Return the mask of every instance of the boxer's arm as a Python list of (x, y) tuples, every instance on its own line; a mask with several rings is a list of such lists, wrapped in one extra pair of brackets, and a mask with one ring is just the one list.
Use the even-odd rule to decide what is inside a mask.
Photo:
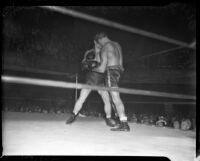
[(119, 46), (119, 50), (120, 54), (119, 52), (120, 56), (120, 65), (122, 69), (123, 72), (124, 70), (123, 64), (123, 60), (122, 49), (120, 45)]
[(89, 49), (91, 50), (87, 50), (85, 53), (83, 58), (81, 62), (81, 70), (84, 70), (82, 71), (87, 70), (89, 69), (89, 65), (87, 61), (89, 61), (87, 59), (87, 55), (91, 53), (92, 51), (93, 53), (93, 49)]
[(102, 72), (105, 72), (107, 66), (108, 58), (108, 52), (110, 51), (110, 47), (107, 45), (103, 47), (100, 53), (100, 64), (96, 69), (95, 67), (94, 71)]
[(86, 61), (86, 56), (90, 53), (94, 51), (94, 49), (89, 49), (91, 50), (87, 50), (84, 55), (83, 60), (80, 62), (84, 63), (82, 62)]

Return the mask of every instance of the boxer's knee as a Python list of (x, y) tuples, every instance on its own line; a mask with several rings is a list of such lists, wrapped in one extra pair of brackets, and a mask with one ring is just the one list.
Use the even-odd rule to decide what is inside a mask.
[(80, 93), (80, 95), (77, 101), (77, 102), (82, 103), (84, 103), (85, 100), (91, 91), (90, 89), (82, 89)]
[(101, 96), (103, 100), (104, 103), (106, 104), (110, 104), (110, 101), (108, 92), (104, 91), (98, 91), (98, 92)]
[(111, 91), (111, 95), (114, 103), (117, 105), (123, 104), (119, 94), (119, 92), (114, 92), (116, 91), (112, 92)]

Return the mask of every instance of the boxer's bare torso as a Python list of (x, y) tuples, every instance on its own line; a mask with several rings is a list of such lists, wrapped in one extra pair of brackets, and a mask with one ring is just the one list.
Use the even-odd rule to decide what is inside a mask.
[(104, 45), (109, 45), (110, 50), (108, 50), (107, 54), (109, 55), (107, 56), (108, 58), (107, 66), (116, 66), (120, 65), (118, 66), (123, 66), (122, 61), (123, 63), (122, 52), (120, 45), (116, 42), (107, 42), (109, 43)]
[(106, 68), (114, 66), (121, 66), (119, 67), (123, 68), (123, 60), (121, 46), (116, 42), (110, 41), (106, 43), (105, 43), (103, 47), (102, 47), (100, 52), (101, 64), (98, 68), (94, 69), (95, 71), (103, 73), (105, 72)]

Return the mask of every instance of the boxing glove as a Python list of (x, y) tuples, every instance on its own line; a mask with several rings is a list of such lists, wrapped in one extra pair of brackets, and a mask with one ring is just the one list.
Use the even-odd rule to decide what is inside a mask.
[(89, 70), (89, 66), (87, 62), (85, 61), (83, 62), (82, 62), (81, 66), (81, 70), (86, 71), (84, 70)]
[(99, 66), (99, 63), (96, 61), (84, 61), (82, 64), (82, 70), (91, 70)]
[(90, 52), (86, 55), (85, 59), (86, 57), (86, 61), (94, 60), (95, 58), (95, 53), (94, 52)]

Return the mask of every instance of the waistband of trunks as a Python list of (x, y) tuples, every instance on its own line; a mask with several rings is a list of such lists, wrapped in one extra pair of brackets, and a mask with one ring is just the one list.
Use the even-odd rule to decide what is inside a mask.
[(104, 73), (103, 73), (95, 71), (88, 71), (91, 73), (96, 73), (102, 75), (106, 74)]
[(123, 71), (123, 70), (122, 66), (118, 65), (114, 65), (112, 66), (108, 66), (106, 70), (113, 70), (111, 69), (115, 70), (118, 70)]

